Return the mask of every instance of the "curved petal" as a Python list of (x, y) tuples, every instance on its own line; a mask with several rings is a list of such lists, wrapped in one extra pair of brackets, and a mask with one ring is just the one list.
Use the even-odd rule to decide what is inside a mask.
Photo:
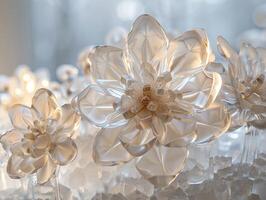
[(89, 85), (78, 97), (77, 101), (77, 105), (80, 112), (83, 117), (90, 122), (95, 125), (101, 127), (115, 127), (123, 125), (123, 124), (127, 123), (127, 121), (120, 112), (118, 108), (115, 105), (118, 100), (118, 99), (112, 96), (105, 90), (95, 85)]
[(177, 148), (170, 148), (162, 146), (154, 146), (151, 150), (142, 156), (137, 162), (136, 166), (141, 175), (155, 185), (155, 186), (162, 187), (169, 185), (180, 172), (183, 169), (188, 153), (187, 149), (183, 147)]
[(45, 158), (47, 157), (44, 156), (42, 157), (36, 158), (28, 157), (24, 158), (22, 162), (21, 161), (19, 168), (20, 166), (20, 170), (27, 174), (30, 174), (35, 172), (43, 166), (46, 160)]
[(75, 143), (72, 139), (69, 138), (64, 141), (65, 142), (57, 143), (53, 151), (51, 152), (50, 153), (53, 160), (60, 165), (65, 165), (71, 161), (76, 157), (77, 153), (77, 147)]
[(239, 68), (239, 72), (238, 76), (239, 79), (245, 81), (248, 79), (254, 80), (263, 73), (265, 69), (262, 63), (260, 62), (262, 61), (260, 57), (259, 52), (256, 51), (258, 50), (249, 44), (245, 43), (244, 42), (240, 48), (239, 55), (239, 56), (241, 60), (241, 66), (235, 66)]
[(8, 131), (4, 134), (0, 136), (0, 141), (4, 148), (6, 149), (10, 147), (11, 146), (16, 143), (21, 142), (21, 141), (23, 138), (23, 133), (20, 131), (16, 129), (11, 129), (13, 130)]
[(120, 141), (119, 136), (120, 136), (122, 131), (127, 128), (127, 125), (125, 125), (120, 127), (114, 128), (101, 129), (97, 134), (94, 141), (93, 148), (93, 158), (96, 163), (101, 163), (99, 164), (110, 166), (128, 162), (132, 159), (132, 155), (124, 148)]
[(220, 54), (224, 57), (230, 61), (231, 65), (229, 65), (229, 69), (227, 69), (231, 72), (229, 73), (233, 76), (230, 78), (238, 76), (239, 71), (239, 66), (235, 66), (240, 64), (239, 61), (239, 57), (237, 53), (223, 37), (219, 36), (217, 39), (217, 47), (219, 51)]
[(104, 80), (114, 80), (120, 82), (121, 78), (122, 77), (128, 74), (127, 70), (124, 63), (123, 62), (123, 53), (122, 49), (116, 47), (108, 46), (97, 46), (88, 54), (88, 58), (90, 62), (91, 71), (91, 75), (96, 81), (97, 79)]
[(173, 77), (177, 76), (189, 71), (194, 71), (199, 69), (203, 69), (207, 64), (209, 62), (209, 58), (211, 54), (211, 50), (210, 50), (208, 38), (204, 30), (200, 29), (195, 29), (197, 30), (188, 31), (184, 33), (176, 39), (171, 41), (169, 46), (168, 53), (168, 71), (172, 72)]
[(192, 76), (187, 78), (186, 84), (185, 84), (181, 87), (178, 88), (174, 82), (170, 87), (176, 90), (177, 90), (183, 94), (183, 99), (188, 102), (189, 102), (193, 105), (200, 108), (205, 108), (212, 104), (215, 100), (220, 91), (220, 90), (222, 86), (222, 81), (221, 77), (218, 73), (214, 72), (201, 71)]
[(166, 56), (168, 44), (168, 39), (163, 29), (157, 21), (152, 17), (148, 15), (143, 15), (138, 17), (134, 23), (131, 31), (128, 35), (127, 44), (127, 51), (130, 65), (134, 75), (135, 79), (139, 77), (143, 80), (146, 80), (148, 76), (154, 77), (158, 75), (164, 71), (165, 64), (164, 59)]
[(42, 88), (37, 91), (36, 92), (32, 100), (32, 107), (34, 111), (34, 114), (36, 114), (38, 119), (44, 120), (53, 119), (59, 119), (61, 115), (61, 110), (56, 100), (56, 98), (53, 94), (52, 92), (47, 89), (43, 88)]
[(127, 126), (124, 130), (121, 131), (120, 140), (123, 146), (131, 155), (136, 156), (140, 156), (147, 152), (154, 144), (156, 140), (156, 138), (153, 134), (152, 130), (150, 129), (138, 129), (138, 125), (134, 120), (130, 120)]
[[(195, 130), (196, 126), (196, 122), (194, 120), (190, 119), (172, 119), (169, 123), (168, 121), (165, 125), (164, 124), (165, 128), (161, 130), (155, 129), (155, 132), (158, 140), (162, 145), (170, 147), (182, 147), (186, 146), (195, 140), (197, 136)], [(159, 123), (160, 124), (157, 120), (153, 122), (154, 126), (155, 127), (157, 127)]]
[(10, 152), (11, 150), (12, 154), (15, 154), (22, 157), (27, 156), (31, 153), (32, 142), (31, 140), (27, 140), (25, 139), (20, 142), (16, 143), (10, 147)]
[(31, 108), (28, 107), (23, 105), (17, 104), (18, 105), (14, 105), (9, 111), (9, 116), (12, 124), (14, 128), (15, 128), (23, 132), (27, 132), (33, 125), (33, 121), (34, 121), (32, 114)]
[(56, 132), (57, 136), (58, 134), (62, 135), (62, 134), (66, 137), (70, 137), (73, 133), (74, 131), (78, 129), (80, 122), (80, 117), (75, 111), (72, 107), (71, 104), (65, 104), (61, 107), (62, 111), (62, 115), (57, 125)]
[(194, 120), (197, 121), (197, 125), (196, 129), (197, 137), (195, 143), (205, 143), (210, 141), (218, 137), (224, 133), (229, 129), (231, 123), (231, 119), (230, 115), (222, 105), (214, 103), (209, 108), (204, 110), (198, 111), (194, 114)]
[(22, 171), (20, 169), (20, 165), (23, 160), (23, 158), (15, 154), (11, 155), (8, 161), (7, 166), (7, 172), (10, 177), (14, 179), (18, 179), (24, 177), (26, 174)]
[(37, 183), (39, 184), (43, 184), (49, 181), (50, 179), (54, 174), (56, 170), (57, 165), (54, 162), (50, 157), (51, 156), (46, 156), (46, 161), (44, 165), (37, 171)]

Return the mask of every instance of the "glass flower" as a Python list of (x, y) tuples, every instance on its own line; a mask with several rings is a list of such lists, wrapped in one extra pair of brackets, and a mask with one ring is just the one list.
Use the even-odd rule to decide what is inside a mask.
[(36, 92), (32, 99), (32, 107), (17, 104), (12, 107), (9, 112), (10, 119), (14, 128), (1, 136), (1, 143), (9, 147), (11, 154), (7, 166), (7, 172), (11, 178), (21, 178), (29, 174), (37, 173), (37, 182), (40, 184), (47, 183), (54, 174), (56, 172), (57, 166), (62, 166), (67, 164), (74, 159), (77, 153), (77, 149), (76, 145), (71, 138), (78, 127), (80, 118), (73, 110), (70, 104), (66, 104), (61, 107), (58, 104), (54, 95), (48, 90), (43, 88), (36, 91)]
[(266, 83), (265, 79), (266, 73), (266, 49), (262, 48), (255, 48), (245, 42), (241, 47), (239, 54), (234, 50), (224, 38), (218, 36), (218, 48), (221, 55), (228, 61), (228, 65), (225, 71), (224, 78), (224, 83), (222, 99), (227, 105), (229, 109), (232, 114), (232, 128), (236, 128), (242, 126), (246, 124), (251, 125), (259, 129), (266, 129)]
[(96, 136), (93, 149), (93, 156), (95, 161), (104, 165), (115, 165), (127, 162), (137, 157), (136, 166), (141, 175), (156, 185), (161, 186), (170, 183), (183, 167), (188, 153), (186, 146), (192, 142), (201, 143), (214, 139), (227, 130), (230, 123), (230, 118), (222, 105), (215, 101), (221, 87), (222, 82), (220, 74), (206, 71), (205, 67), (210, 61), (210, 51), (208, 39), (204, 31), (199, 29), (186, 32), (178, 37), (169, 41), (163, 29), (155, 19), (148, 15), (142, 15), (135, 21), (131, 31), (128, 35), (126, 44), (123, 49), (110, 46), (99, 46), (94, 48), (87, 57), (90, 62), (91, 75), (94, 79), (94, 84), (89, 85), (77, 98), (78, 109), (82, 116), (94, 125), (102, 128)]
[(29, 105), (32, 98), (37, 89), (44, 87), (48, 87), (49, 85), (49, 76), (46, 70), (40, 70), (35, 73), (32, 72), (28, 66), (22, 65), (16, 69), (16, 73), (12, 76), (6, 78), (5, 83), (1, 82), (0, 93), (0, 104), (6, 107), (7, 108), (9, 108), (18, 103), (23, 103), (21, 104)]
[(58, 67), (56, 72), (59, 83), (53, 83), (53, 87), (50, 87), (54, 90), (52, 90), (56, 96), (60, 101), (60, 103), (64, 104), (69, 102), (87, 86), (87, 80), (84, 76), (79, 76), (79, 70), (75, 66), (69, 65), (62, 65)]

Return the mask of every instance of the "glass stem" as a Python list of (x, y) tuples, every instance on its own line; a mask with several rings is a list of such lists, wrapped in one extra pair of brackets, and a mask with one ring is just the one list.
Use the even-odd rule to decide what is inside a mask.
[(255, 159), (256, 159), (257, 155), (258, 148), (257, 145), (257, 137), (258, 133), (256, 128), (252, 127), (246, 127), (246, 132), (244, 138), (244, 143), (243, 145), (241, 157), (240, 164), (244, 164), (244, 163), (248, 164), (252, 164)]
[(55, 185), (54, 189), (55, 191), (55, 200), (61, 200), (60, 192), (59, 177), (59, 172), (60, 168), (58, 167), (57, 171), (54, 177), (54, 181)]

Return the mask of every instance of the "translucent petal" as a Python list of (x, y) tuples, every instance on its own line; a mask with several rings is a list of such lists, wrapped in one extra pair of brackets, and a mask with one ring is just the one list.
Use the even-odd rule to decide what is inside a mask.
[(42, 157), (37, 158), (27, 157), (23, 159), (23, 160), (20, 164), (20, 170), (27, 174), (30, 174), (36, 172), (36, 170), (40, 169), (44, 164), (46, 160), (46, 157), (44, 156)]
[(132, 159), (132, 155), (124, 148), (120, 141), (119, 137), (123, 131), (123, 129), (127, 129), (127, 125), (124, 125), (124, 126), (113, 128), (102, 129), (98, 132), (94, 141), (93, 150), (93, 158), (96, 163), (100, 163), (100, 164), (109, 166), (116, 165), (122, 163), (128, 162)]
[(150, 129), (139, 129), (137, 128), (137, 124), (134, 120), (130, 120), (126, 128), (122, 130), (120, 137), (120, 140), (125, 149), (132, 155), (135, 156), (140, 156), (147, 152), (154, 144), (156, 140), (156, 138), (153, 134), (152, 130)]
[(220, 35), (217, 39), (217, 46), (220, 54), (225, 57), (227, 58), (231, 58), (237, 56), (237, 53), (235, 51), (225, 39), (221, 36)]
[[(237, 53), (223, 37), (219, 36), (217, 39), (217, 47), (219, 51), (220, 54), (226, 58), (229, 59), (230, 63), (235, 65), (230, 65), (230, 72), (233, 77), (237, 76), (239, 72), (239, 69), (236, 69), (239, 67), (239, 57)], [(238, 66), (235, 66), (236, 63)]]
[(240, 80), (252, 79), (256, 79), (263, 71), (261, 70), (264, 69), (260, 66), (258, 54), (255, 48), (248, 44), (244, 43), (243, 43), (241, 47), (240, 46), (239, 56), (241, 60), (241, 66), (235, 66), (239, 68), (239, 72), (238, 76), (240, 76)]
[(37, 183), (39, 184), (43, 184), (50, 180), (50, 179), (54, 174), (56, 170), (57, 165), (54, 162), (50, 157), (51, 156), (47, 156), (47, 159), (45, 163), (37, 172)]
[(21, 141), (23, 138), (23, 133), (20, 131), (16, 129), (12, 129), (12, 130), (6, 132), (5, 134), (1, 135), (0, 140), (1, 143), (6, 150), (9, 146), (10, 146), (16, 143), (21, 142)]
[(20, 170), (20, 165), (23, 160), (23, 158), (17, 155), (13, 154), (14, 155), (11, 155), (8, 161), (7, 166), (7, 172), (10, 177), (14, 179), (18, 179), (23, 177), (24, 175), (25, 177), (25, 173), (24, 172)]
[(73, 140), (69, 138), (64, 141), (65, 142), (57, 143), (54, 149), (51, 153), (51, 156), (54, 161), (59, 163), (59, 165), (65, 165), (69, 162), (71, 161), (76, 157), (77, 153), (77, 147)]
[(134, 23), (131, 31), (128, 35), (127, 46), (129, 62), (134, 75), (135, 79), (139, 77), (144, 81), (148, 73), (153, 76), (163, 73), (165, 65), (164, 58), (167, 52), (168, 40), (163, 29), (157, 21), (152, 17), (148, 15), (143, 15), (136, 19)]
[(93, 124), (97, 126), (104, 127), (113, 127), (120, 126), (126, 123), (127, 121), (120, 112), (114, 105), (119, 99), (116, 98), (112, 96), (105, 90), (104, 89), (94, 85), (89, 85), (78, 97), (78, 108), (82, 116), (87, 120)]
[(186, 159), (188, 154), (187, 149), (183, 147), (177, 148), (170, 148), (162, 146), (155, 146), (140, 158), (137, 163), (136, 166), (138, 170), (144, 177), (144, 178), (148, 180), (156, 186), (159, 187), (163, 187), (169, 185), (180, 172), (183, 169), (184, 165)]
[(197, 30), (188, 31), (184, 33), (176, 39), (171, 41), (169, 46), (168, 53), (168, 71), (171, 71), (173, 73), (173, 77), (187, 71), (194, 71), (199, 69), (205, 67), (209, 60), (210, 55), (210, 51), (209, 42), (205, 31), (200, 29), (195, 29)]
[(29, 155), (30, 153), (30, 149), (32, 146), (32, 141), (30, 140), (22, 140), (21, 142), (13, 144), (10, 149), (10, 152), (11, 150), (12, 154), (16, 154), (20, 156), (22, 156)]
[(46, 89), (42, 88), (43, 89), (39, 89), (35, 94), (32, 100), (32, 107), (35, 112), (34, 112), (37, 116), (38, 118), (43, 120), (52, 119), (59, 119), (59, 118), (61, 115), (61, 110), (58, 104), (57, 103), (55, 96), (52, 93), (52, 92)]
[(208, 107), (210, 104), (214, 102), (216, 98), (220, 91), (222, 85), (222, 81), (221, 77), (218, 73), (214, 72), (212, 72), (202, 71), (188, 78), (187, 82), (182, 88), (178, 88), (178, 92), (182, 92), (183, 98), (186, 101), (197, 107), (202, 108)]
[(123, 53), (122, 49), (116, 47), (108, 46), (99, 46), (95, 48), (94, 47), (94, 51), (90, 52), (88, 56), (89, 62), (90, 60), (91, 73), (92, 77), (96, 80), (98, 79), (105, 80), (114, 80), (120, 82), (122, 76), (127, 75), (128, 73), (124, 63), (123, 62)]
[(195, 143), (203, 143), (208, 142), (218, 137), (227, 131), (230, 126), (231, 122), (231, 118), (230, 115), (222, 105), (214, 103), (209, 108), (204, 110), (198, 111), (194, 114), (194, 118), (197, 123), (196, 131), (197, 135), (197, 139), (196, 139)]
[(9, 116), (12, 124), (14, 128), (15, 128), (23, 132), (27, 132), (32, 126), (33, 128), (33, 118), (32, 113), (30, 108), (26, 106), (17, 104), (18, 105), (14, 105), (9, 111)]
[[(196, 123), (194, 120), (190, 119), (173, 119), (169, 122), (168, 122), (164, 125), (165, 127), (164, 129), (160, 131), (156, 131), (156, 135), (158, 140), (162, 145), (170, 147), (182, 147), (187, 145), (194, 141), (196, 138), (196, 132), (195, 127), (196, 129)], [(152, 123), (156, 124), (154, 126), (154, 127), (158, 126), (159, 123), (156, 121), (160, 119), (158, 119)]]
[(121, 83), (117, 81), (111, 80), (100, 80), (99, 78), (96, 82), (101, 88), (105, 89), (108, 93), (109, 94), (112, 96), (119, 98), (121, 98), (121, 97), (124, 93), (125, 92), (124, 85), (121, 85)]
[(222, 87), (221, 94), (221, 96), (222, 100), (229, 104), (234, 105), (232, 104), (237, 104), (238, 102), (236, 91), (236, 87), (235, 89), (232, 85), (224, 83)]
[(78, 129), (80, 121), (80, 117), (75, 111), (72, 107), (71, 104), (65, 104), (61, 107), (62, 111), (62, 115), (59, 121), (58, 122), (56, 130), (56, 134), (59, 135), (65, 135), (65, 137), (72, 136), (70, 135), (74, 133), (72, 132)]

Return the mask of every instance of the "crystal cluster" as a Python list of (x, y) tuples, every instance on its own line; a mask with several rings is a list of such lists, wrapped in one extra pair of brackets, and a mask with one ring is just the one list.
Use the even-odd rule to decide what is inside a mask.
[[(149, 200), (147, 199), (156, 200), (166, 200), (170, 199), (183, 200), (262, 200), (266, 198), (266, 194), (265, 190), (266, 186), (266, 154), (261, 154), (254, 162), (252, 165), (242, 164), (233, 164), (232, 162), (228, 162), (226, 167), (222, 168), (215, 172), (212, 178), (196, 184), (189, 184), (189, 172), (185, 172), (181, 173), (174, 184), (166, 188), (155, 190), (151, 196), (146, 196), (146, 194), (137, 190), (134, 191), (128, 195), (123, 195), (122, 193), (112, 194), (108, 193), (102, 194), (101, 193), (97, 194), (93, 197), (94, 200), (115, 199), (128, 200), (138, 199)], [(233, 160), (227, 157), (216, 157), (210, 159), (210, 162), (217, 167), (221, 167), (218, 163), (224, 163), (224, 160)], [(213, 164), (212, 160), (217, 160)]]

